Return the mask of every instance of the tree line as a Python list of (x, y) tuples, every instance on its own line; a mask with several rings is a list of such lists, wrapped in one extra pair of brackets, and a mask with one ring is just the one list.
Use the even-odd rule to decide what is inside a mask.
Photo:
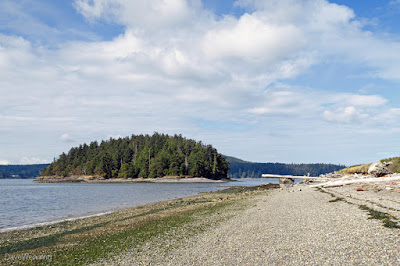
[(206, 145), (201, 142), (185, 138), (180, 135), (168, 136), (170, 135), (160, 134), (156, 132), (152, 136), (148, 135), (133, 135), (130, 137), (115, 139), (111, 138), (106, 141), (102, 140), (100, 144), (96, 141), (91, 142), (89, 145), (85, 144), (72, 148), (67, 154), (63, 153), (48, 166), (43, 169), (41, 176), (97, 176), (107, 178), (151, 178), (167, 176), (194, 176), (218, 179), (227, 177), (228, 169), (228, 163), (223, 155), (219, 154), (216, 149), (210, 145)]
[(36, 164), (34, 165), (0, 165), (0, 179), (22, 178), (24, 179), (27, 178), (34, 178), (39, 176), (44, 167), (48, 166), (48, 164)]
[(319, 176), (320, 174), (324, 174), (329, 173), (340, 170), (347, 167), (343, 165), (329, 164), (318, 163), (312, 164), (300, 164), (268, 163), (259, 163), (247, 162), (233, 157), (225, 156), (230, 163), (229, 167), (229, 171), (228, 178), (261, 178), (261, 174), (267, 174), (290, 175), (301, 176), (310, 174), (312, 176)]

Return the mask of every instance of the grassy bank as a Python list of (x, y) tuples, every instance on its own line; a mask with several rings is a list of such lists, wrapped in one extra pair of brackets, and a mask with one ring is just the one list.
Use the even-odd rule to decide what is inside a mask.
[[(341, 172), (345, 174), (356, 174), (354, 173), (361, 174), (368, 174), (368, 168), (369, 168), (371, 164), (363, 164), (361, 165), (357, 165), (351, 166), (347, 168), (341, 170), (338, 172)], [(388, 170), (394, 173), (400, 173), (400, 157), (392, 157), (394, 158), (389, 158), (381, 160), (381, 162), (391, 162), (391, 165), (389, 165)]]
[[(228, 218), (224, 213), (226, 209), (233, 206), (242, 208), (246, 206), (244, 199), (266, 191), (267, 187), (260, 187), (248, 188), (231, 188), (226, 190), (175, 200), (153, 204), (115, 212), (103, 216), (93, 217), (72, 221), (67, 221), (47, 226), (34, 228), (27, 230), (0, 233), (0, 264), (5, 265), (14, 263), (44, 265), (50, 262), (54, 265), (83, 264), (104, 260), (128, 250), (137, 249), (142, 245), (154, 239), (176, 238), (195, 234), (209, 227), (222, 222)], [(185, 234), (177, 233), (181, 228), (185, 228)]]
[(340, 170), (339, 172), (346, 174), (347, 174), (351, 175), (356, 173), (359, 174), (366, 174), (368, 173), (368, 169), (370, 165), (371, 164), (361, 164), (363, 165), (359, 165), (351, 166), (347, 168)]

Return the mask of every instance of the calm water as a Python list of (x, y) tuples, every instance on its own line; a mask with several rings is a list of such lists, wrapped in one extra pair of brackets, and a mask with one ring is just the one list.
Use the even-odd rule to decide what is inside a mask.
[(128, 183), (120, 184), (116, 183), (102, 184), (63, 183), (47, 184), (34, 183), (32, 179), (26, 180), (0, 180), (0, 231), (11, 228), (29, 226), (44, 222), (55, 221), (76, 217), (87, 216), (145, 204), (196, 195), (202, 192), (208, 192), (222, 189), (233, 186), (254, 186), (267, 183), (277, 183), (278, 179), (244, 179), (240, 182), (218, 183), (188, 183), (184, 184), (176, 183)]

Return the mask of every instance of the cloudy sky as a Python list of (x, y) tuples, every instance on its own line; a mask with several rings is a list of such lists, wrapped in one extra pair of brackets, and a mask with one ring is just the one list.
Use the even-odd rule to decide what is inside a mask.
[(85, 142), (135, 134), (176, 133), (215, 146), (221, 153), (252, 161), (297, 163), (326, 162), (346, 164), (362, 163), (400, 155), (400, 1), (366, 0), (220, 0), (0, 0), (0, 164), (21, 164), (50, 162), (62, 152)]

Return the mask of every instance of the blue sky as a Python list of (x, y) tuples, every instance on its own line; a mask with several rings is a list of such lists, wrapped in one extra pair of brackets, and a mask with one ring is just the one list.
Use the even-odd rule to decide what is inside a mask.
[(1, 0), (0, 8), (0, 164), (21, 164), (50, 162), (61, 153), (81, 143), (134, 134), (158, 132), (183, 135), (213, 145), (222, 153), (251, 161), (296, 163), (327, 162), (346, 164), (366, 163), (380, 159), (400, 155), (400, 19), (400, 1), (260, 0), (213, 1), (209, 0), (79, 0), (61, 1)]

